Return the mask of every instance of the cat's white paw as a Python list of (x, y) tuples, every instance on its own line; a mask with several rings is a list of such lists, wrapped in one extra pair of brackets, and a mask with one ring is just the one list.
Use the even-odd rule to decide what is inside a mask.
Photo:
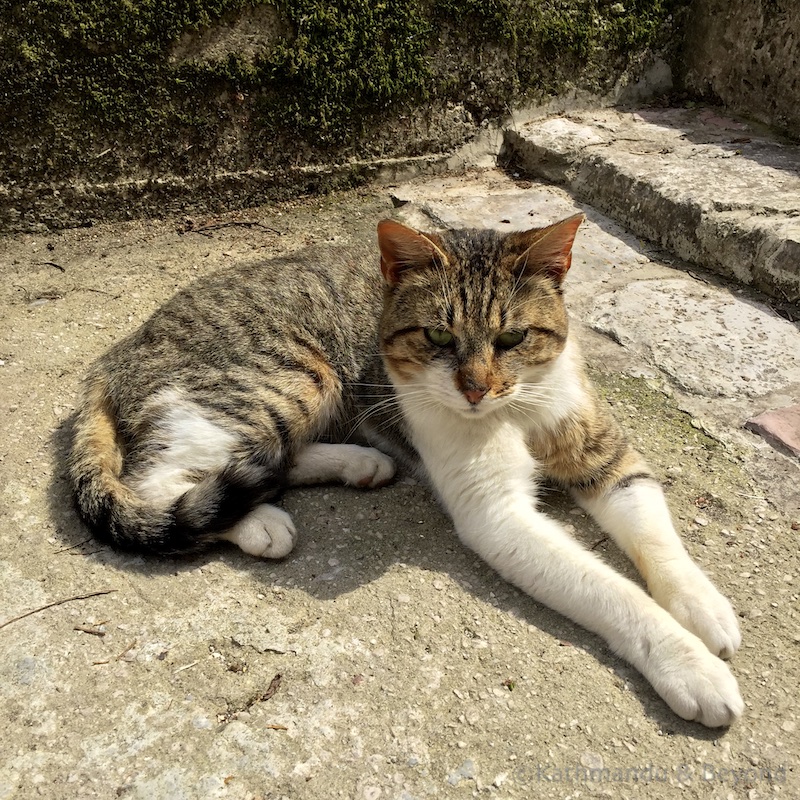
[(341, 480), (346, 484), (363, 488), (375, 488), (387, 484), (393, 477), (395, 473), (395, 466), (393, 460), (377, 449), (366, 447), (355, 446), (342, 466)]
[(708, 651), (701, 641), (691, 634), (682, 632), (678, 635), (669, 635), (651, 647), (644, 673), (653, 686), (674, 712), (684, 719), (699, 722), (708, 727), (730, 726), (742, 713), (745, 708), (736, 681), (725, 663)]
[(725, 659), (732, 657), (741, 644), (741, 636), (737, 617), (729, 601), (720, 593), (700, 569), (695, 569), (690, 576), (684, 575), (661, 590), (655, 598), (682, 626), (696, 635), (705, 643), (711, 653)]
[(283, 510), (269, 504), (261, 504), (220, 538), (236, 544), (246, 553), (259, 557), (276, 559), (284, 557), (289, 554), (295, 545), (297, 534), (291, 516)]

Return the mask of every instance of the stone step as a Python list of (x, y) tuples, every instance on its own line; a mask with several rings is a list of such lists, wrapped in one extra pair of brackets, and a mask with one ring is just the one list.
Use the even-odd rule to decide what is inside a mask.
[(792, 304), (800, 300), (800, 147), (773, 138), (746, 122), (727, 118), (708, 108), (692, 109), (651, 109), (630, 113), (609, 109), (586, 111), (531, 122), (505, 130), (505, 150), (512, 163), (529, 175), (563, 185), (579, 198), (606, 213), (637, 235), (653, 241), (681, 258)]

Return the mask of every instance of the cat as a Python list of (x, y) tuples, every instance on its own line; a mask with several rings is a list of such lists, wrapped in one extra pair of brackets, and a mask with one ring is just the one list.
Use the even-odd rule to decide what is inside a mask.
[[(690, 558), (675, 531), (660, 485), (641, 456), (633, 449), (589, 383), (569, 327), (562, 288), (582, 214), (545, 227), (507, 233), (468, 229), (425, 234), (388, 219), (378, 224), (378, 248), (317, 248), (259, 264), (240, 265), (211, 275), (184, 289), (91, 367), (75, 419), (68, 469), (79, 513), (96, 535), (117, 547), (166, 554), (188, 552), (222, 539), (257, 557), (282, 558), (292, 550), (297, 534), (290, 515), (270, 502), (283, 487), (338, 481), (361, 488), (384, 486), (394, 477), (395, 460), (420, 465), (463, 541), (513, 585), (604, 638), (615, 652), (635, 666), (679, 716), (712, 727), (730, 725), (744, 710), (737, 684), (724, 661), (740, 646), (739, 624), (731, 606)], [(537, 507), (536, 486), (545, 477), (569, 491), (632, 560), (646, 582), (650, 595), (586, 550)]]

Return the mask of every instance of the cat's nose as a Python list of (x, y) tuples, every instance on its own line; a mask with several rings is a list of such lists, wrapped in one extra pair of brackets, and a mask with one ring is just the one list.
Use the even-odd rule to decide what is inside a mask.
[(477, 405), (487, 393), (487, 388), (481, 388), (479, 389), (473, 389), (464, 391), (463, 393), (469, 403), (473, 405)]

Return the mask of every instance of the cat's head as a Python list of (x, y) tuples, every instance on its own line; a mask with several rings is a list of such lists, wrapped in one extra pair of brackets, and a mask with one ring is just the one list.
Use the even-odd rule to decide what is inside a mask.
[(546, 375), (548, 366), (561, 354), (567, 342), (568, 322), (560, 287), (570, 265), (572, 243), (583, 216), (579, 214), (547, 227), (521, 232), (500, 233), (492, 230), (451, 230), (436, 234), (418, 232), (393, 220), (383, 220), (378, 227), (382, 271), (386, 286), (381, 328), (381, 352), (395, 386), (406, 386), (466, 416), (478, 417), (518, 400)]

